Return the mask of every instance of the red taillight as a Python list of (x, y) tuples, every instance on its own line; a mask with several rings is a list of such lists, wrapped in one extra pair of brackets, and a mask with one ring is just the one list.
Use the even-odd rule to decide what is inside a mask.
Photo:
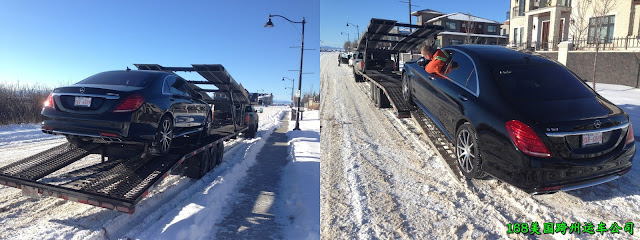
[(633, 143), (635, 141), (634, 136), (634, 134), (631, 122), (629, 122), (629, 128), (627, 136), (626, 143), (627, 145)]
[(43, 105), (44, 108), (53, 108), (54, 106), (54, 102), (52, 93), (50, 93)]
[(249, 123), (249, 119), (250, 119), (249, 115), (246, 115), (245, 118), (245, 123)]
[(113, 137), (118, 137), (118, 135), (117, 134), (107, 133), (101, 133), (102, 136)]
[(138, 94), (133, 94), (128, 97), (120, 103), (120, 105), (112, 112), (129, 112), (137, 110), (145, 101), (144, 97)]
[(540, 138), (538, 136), (530, 127), (523, 123), (517, 120), (511, 120), (506, 123), (506, 127), (510, 136), (512, 140), (516, 145), (518, 149), (529, 155), (536, 157), (551, 157), (551, 154)]
[(364, 66), (364, 65), (363, 61), (361, 61), (359, 62), (361, 70), (363, 70)]

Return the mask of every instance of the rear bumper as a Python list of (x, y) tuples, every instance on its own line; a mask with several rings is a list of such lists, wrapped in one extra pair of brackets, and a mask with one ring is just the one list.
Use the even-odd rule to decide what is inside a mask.
[(558, 163), (551, 159), (539, 160), (541, 159), (531, 159), (532, 165), (537, 166), (524, 171), (526, 178), (524, 182), (513, 184), (528, 192), (534, 194), (552, 193), (559, 191), (569, 191), (592, 186), (614, 180), (623, 175), (629, 172), (632, 166), (632, 160), (635, 153), (635, 144), (631, 144), (615, 155), (594, 161), (582, 161), (577, 160), (572, 165), (566, 162)]
[(147, 143), (153, 141), (157, 127), (150, 124), (137, 123), (126, 121), (95, 120), (71, 118), (54, 118), (46, 117), (41, 126), (43, 132), (48, 134), (69, 135), (78, 136), (86, 139), (95, 140), (103, 140), (109, 142), (116, 142), (136, 144), (137, 143)]

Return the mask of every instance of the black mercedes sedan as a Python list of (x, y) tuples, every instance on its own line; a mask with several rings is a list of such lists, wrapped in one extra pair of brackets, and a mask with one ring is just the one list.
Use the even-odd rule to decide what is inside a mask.
[(185, 80), (173, 73), (158, 71), (149, 71), (123, 70), (103, 72), (93, 75), (73, 85), (54, 89), (45, 102), (41, 113), (45, 119), (42, 123), (42, 131), (46, 133), (65, 135), (69, 142), (78, 146), (91, 142), (105, 143), (142, 144), (150, 144), (150, 152), (155, 155), (162, 155), (168, 153), (171, 147), (172, 139), (183, 135), (201, 133), (207, 130), (211, 113), (210, 106), (202, 100), (202, 95), (194, 90)]
[(443, 75), (426, 73), (424, 66), (427, 62), (423, 59), (406, 63), (402, 78), (404, 100), (415, 104), (433, 120), (454, 145), (459, 169), (467, 178), (482, 178), (487, 174), (534, 194), (573, 190), (610, 181), (630, 171), (635, 150), (633, 131), (629, 117), (624, 111), (594, 91), (578, 77), (561, 64), (543, 57), (498, 46), (478, 45), (461, 45), (442, 48), (451, 53), (452, 61), (457, 63), (458, 67)]

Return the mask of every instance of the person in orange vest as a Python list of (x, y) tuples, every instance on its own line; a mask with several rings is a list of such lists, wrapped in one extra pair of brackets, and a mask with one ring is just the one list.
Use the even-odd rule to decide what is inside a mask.
[(424, 45), (421, 49), (421, 53), (424, 57), (426, 59), (430, 61), (425, 67), (425, 71), (431, 74), (435, 74), (441, 76), (439, 77), (446, 78), (443, 76), (449, 74), (452, 69), (457, 69), (458, 65), (456, 62), (451, 62), (451, 54), (445, 50), (437, 49), (437, 50), (432, 47), (428, 45)]

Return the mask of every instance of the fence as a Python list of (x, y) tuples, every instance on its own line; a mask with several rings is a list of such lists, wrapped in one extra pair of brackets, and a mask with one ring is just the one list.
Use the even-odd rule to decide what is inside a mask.
[[(609, 39), (608, 41), (602, 40), (598, 46), (599, 50), (640, 50), (640, 36), (628, 36), (626, 37), (622, 37)], [(556, 50), (559, 43), (563, 41), (568, 41), (568, 39), (558, 39), (548, 42), (521, 42), (517, 43), (513, 42), (508, 43), (506, 47), (521, 49), (526, 49), (538, 51), (549, 51)], [(571, 50), (581, 50), (594, 51), (596, 47), (596, 42), (592, 39), (573, 39), (575, 40), (570, 40), (574, 45)]]

